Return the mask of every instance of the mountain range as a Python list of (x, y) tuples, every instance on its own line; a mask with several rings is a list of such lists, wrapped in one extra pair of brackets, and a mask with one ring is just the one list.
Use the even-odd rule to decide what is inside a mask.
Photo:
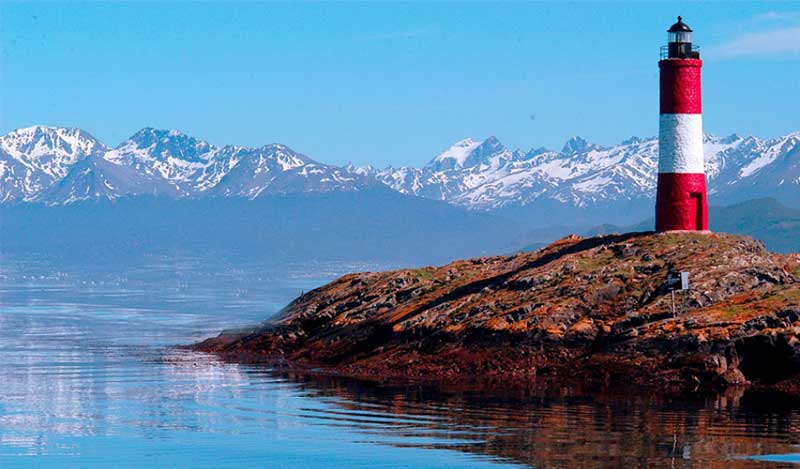
[[(58, 206), (84, 200), (106, 199), (110, 200), (143, 195), (182, 199), (231, 197), (254, 199), (272, 195), (361, 191), (385, 186), (402, 194), (443, 201), (459, 207), (527, 218), (546, 217), (556, 209), (564, 216), (580, 216), (583, 222), (632, 223), (651, 213), (655, 190), (658, 147), (658, 138), (631, 138), (611, 148), (593, 144), (579, 137), (572, 138), (558, 151), (539, 148), (526, 151), (506, 148), (495, 136), (482, 140), (466, 139), (456, 143), (422, 167), (391, 167), (383, 168), (325, 165), (278, 143), (254, 148), (231, 145), (217, 146), (177, 131), (145, 128), (111, 149), (83, 129), (35, 126), (19, 129), (0, 137), (0, 202), (7, 204), (32, 202)], [(705, 135), (704, 146), (711, 204), (724, 205), (761, 197), (771, 197), (790, 205), (800, 204), (800, 131), (769, 140), (753, 137)]]
[(252, 148), (230, 145), (216, 146), (173, 130), (142, 129), (112, 150), (85, 131), (58, 127), (34, 126), (17, 130), (0, 137), (0, 202), (39, 202), (50, 205), (67, 204), (82, 200), (101, 199), (115, 200), (124, 197), (144, 195), (178, 198), (193, 198), (210, 196), (256, 198), (264, 195), (312, 192), (351, 191), (362, 189), (376, 183), (363, 176), (339, 167), (319, 163), (283, 145), (273, 144)]

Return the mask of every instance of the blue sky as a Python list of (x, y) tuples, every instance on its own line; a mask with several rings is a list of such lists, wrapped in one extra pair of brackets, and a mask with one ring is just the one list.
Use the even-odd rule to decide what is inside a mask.
[(217, 144), (259, 145), (278, 141), (323, 162), (421, 165), (458, 139), (495, 135), (509, 147), (559, 147), (574, 134), (602, 144), (614, 144), (632, 135), (656, 135), (658, 119), (657, 51), (666, 40), (665, 31), (680, 13), (693, 28), (704, 60), (704, 119), (706, 132), (720, 134), (739, 133), (771, 137), (800, 129), (800, 3), (434, 3), (167, 3), (1, 3), (0, 8), (0, 133), (37, 123), (80, 127), (113, 146), (144, 126), (177, 129)]

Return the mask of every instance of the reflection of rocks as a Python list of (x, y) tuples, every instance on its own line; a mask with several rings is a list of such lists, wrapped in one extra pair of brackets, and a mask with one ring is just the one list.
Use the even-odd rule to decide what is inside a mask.
[[(323, 365), (337, 373), (380, 379), (444, 381), (467, 377), (513, 385), (537, 379), (578, 380), (607, 383), (633, 383), (673, 387), (739, 386), (751, 382), (797, 390), (800, 354), (800, 257), (769, 254), (761, 243), (745, 237), (720, 234), (629, 234), (590, 238), (568, 237), (536, 252), (457, 261), (443, 267), (348, 275), (294, 300), (275, 323), (254, 332), (225, 334), (196, 347), (247, 360), (271, 361), (277, 358), (301, 365)], [(671, 310), (671, 297), (663, 284), (668, 271), (690, 271), (692, 291), (675, 295), (680, 312), (674, 318)]]
[[(777, 395), (746, 392), (740, 387), (733, 387), (720, 394), (686, 396), (682, 399), (638, 393), (588, 394), (581, 388), (552, 387), (507, 391), (467, 392), (420, 386), (383, 386), (322, 375), (288, 371), (280, 375), (292, 381), (302, 383), (311, 396), (326, 398), (339, 408), (333, 415), (370, 416), (360, 430), (378, 434), (397, 445), (416, 445), (408, 439), (422, 441), (421, 447), (454, 449), (537, 467), (697, 467), (720, 468), (752, 467), (755, 462), (737, 458), (741, 456), (796, 453), (796, 429), (800, 422), (800, 402)], [(762, 464), (755, 467), (782, 467), (778, 465)]]

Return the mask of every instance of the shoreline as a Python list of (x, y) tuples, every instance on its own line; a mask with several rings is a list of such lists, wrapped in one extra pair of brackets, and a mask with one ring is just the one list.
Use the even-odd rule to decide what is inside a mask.
[[(715, 233), (631, 233), (588, 238), (570, 236), (534, 252), (457, 261), (445, 266), (372, 273), (348, 274), (293, 301), (269, 324), (247, 330), (229, 331), (187, 348), (215, 353), (232, 361), (256, 363), (269, 362), (378, 382), (437, 383), (498, 383), (502, 387), (523, 387), (545, 382), (583, 383), (592, 386), (625, 386), (672, 391), (717, 390), (740, 386), (800, 394), (800, 256), (773, 254), (752, 238)], [(687, 292), (676, 315), (671, 312), (671, 296), (664, 282), (667, 272), (689, 271), (693, 289)]]
[(215, 352), (196, 347), (202, 343), (177, 348), (211, 355), (226, 363), (263, 367), (279, 375), (302, 377), (312, 380), (331, 379), (357, 382), (372, 386), (405, 388), (422, 387), (445, 393), (453, 392), (534, 395), (565, 390), (582, 395), (613, 395), (633, 392), (637, 394), (688, 399), (700, 399), (708, 397), (719, 397), (738, 398), (747, 393), (782, 395), (792, 398), (800, 397), (800, 377), (795, 377), (783, 382), (772, 384), (755, 383), (727, 384), (723, 382), (694, 384), (683, 381), (668, 383), (650, 381), (643, 379), (644, 373), (621, 373), (614, 379), (596, 374), (571, 370), (558, 370), (562, 372), (574, 371), (570, 374), (555, 373), (536, 376), (495, 375), (491, 376), (467, 374), (411, 376), (399, 373), (380, 373), (375, 370), (343, 370), (321, 364), (291, 362), (282, 357), (265, 355), (254, 352)]

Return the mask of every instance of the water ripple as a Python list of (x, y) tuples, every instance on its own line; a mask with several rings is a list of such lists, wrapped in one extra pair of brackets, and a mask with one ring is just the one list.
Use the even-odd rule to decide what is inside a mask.
[(365, 266), (323, 265), (266, 268), (200, 259), (159, 259), (150, 264), (115, 269), (57, 265), (50, 260), (2, 260), (0, 289), (0, 467), (50, 464), (82, 467), (106, 464), (136, 467), (165, 466), (217, 467), (251, 465), (338, 467), (459, 467), (493, 465), (646, 467), (666, 465), (725, 467), (758, 463), (765, 467), (799, 461), (796, 444), (800, 443), (800, 403), (772, 396), (732, 395), (685, 401), (647, 396), (585, 396), (568, 389), (545, 395), (486, 394), (442, 391), (421, 387), (385, 387), (321, 376), (297, 375), (264, 367), (226, 363), (214, 357), (169, 347), (203, 338), (221, 329), (255, 324), (296, 296), (346, 271)]

